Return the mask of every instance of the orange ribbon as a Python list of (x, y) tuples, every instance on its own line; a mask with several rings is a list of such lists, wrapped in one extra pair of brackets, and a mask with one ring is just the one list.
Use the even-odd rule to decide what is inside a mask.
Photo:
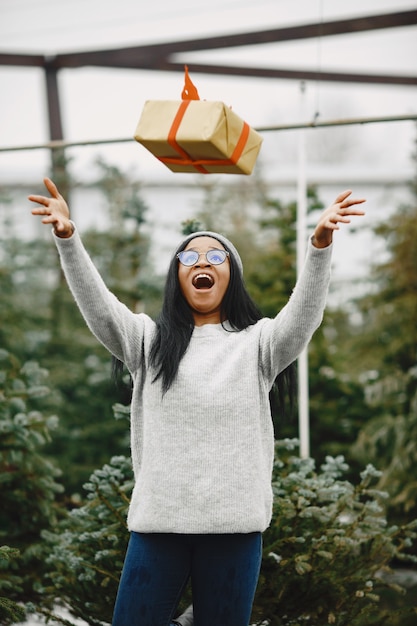
[(189, 76), (188, 70), (188, 66), (184, 66), (185, 71), (185, 75), (184, 79), (185, 81), (184, 87), (182, 93), (182, 100), (199, 100), (200, 98), (197, 89), (191, 80)]
[(175, 164), (189, 166), (193, 166), (198, 172), (207, 174), (210, 173), (206, 168), (208, 166), (235, 166), (241, 156), (249, 135), (250, 129), (248, 124), (244, 122), (240, 137), (230, 158), (224, 159), (194, 159), (176, 142), (176, 134), (191, 100), (200, 100), (199, 95), (197, 90), (190, 78), (188, 72), (188, 67), (185, 65), (185, 84), (182, 93), (182, 101), (176, 114), (168, 134), (168, 143), (179, 155), (179, 157), (158, 157), (159, 160), (165, 164)]

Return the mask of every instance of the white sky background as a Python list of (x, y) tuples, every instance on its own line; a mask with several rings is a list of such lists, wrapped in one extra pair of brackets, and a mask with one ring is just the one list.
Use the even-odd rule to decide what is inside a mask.
[[(37, 53), (51, 55), (62, 52), (113, 48), (256, 30), (405, 10), (417, 8), (417, 2), (408, 0), (214, 0), (207, 2), (192, 0), (117, 0), (0, 0), (0, 52)], [(417, 88), (408, 87), (308, 82), (303, 99), (298, 81), (191, 74), (203, 99), (224, 101), (254, 127), (312, 121), (317, 114), (319, 120), (352, 117), (417, 114)], [(396, 207), (405, 190), (386, 186), (391, 181), (404, 181), (414, 171), (410, 159), (417, 133), (412, 122), (307, 131), (307, 178), (321, 184), (321, 197), (329, 202), (338, 190), (353, 187), (360, 196), (366, 190), (368, 198), (368, 220), (377, 219), (383, 206), (384, 213)], [(417, 75), (417, 26), (281, 43), (179, 55), (176, 60), (192, 65), (192, 61), (302, 69), (403, 74)], [(145, 99), (179, 99), (184, 77), (179, 73), (83, 68), (61, 71), (59, 78), (60, 94), (65, 139), (74, 140), (132, 137)], [(37, 144), (48, 140), (44, 78), (39, 68), (0, 67), (0, 146)], [(158, 180), (163, 185), (198, 182), (199, 178), (188, 174), (173, 174), (133, 140), (128, 144), (73, 149), (70, 153), (74, 157), (73, 170), (80, 180), (90, 180), (93, 160), (98, 154), (122, 168), (132, 168), (144, 180)], [(259, 162), (265, 177), (282, 185), (287, 181), (293, 199), (297, 173), (298, 132), (265, 133)], [(34, 183), (48, 172), (49, 157), (46, 151), (0, 153), (0, 184), (15, 181)], [(192, 211), (197, 196), (169, 190), (146, 198), (159, 213), (166, 239), (171, 238), (173, 228)], [(340, 254), (350, 247), (348, 234), (340, 233)], [(161, 202), (169, 203), (167, 216), (163, 217)], [(367, 186), (369, 181), (381, 181), (381, 186)]]

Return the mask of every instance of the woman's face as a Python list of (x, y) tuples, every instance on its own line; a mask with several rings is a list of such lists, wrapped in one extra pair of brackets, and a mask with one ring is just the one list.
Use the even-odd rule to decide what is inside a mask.
[(228, 256), (223, 263), (216, 265), (209, 262), (206, 257), (207, 251), (215, 249), (224, 251), (224, 247), (217, 239), (207, 236), (200, 236), (191, 240), (184, 249), (198, 252), (199, 258), (193, 266), (186, 266), (178, 261), (178, 275), (181, 291), (193, 313), (195, 326), (199, 326), (208, 323), (213, 324), (221, 322), (221, 305), (230, 280), (230, 264)]

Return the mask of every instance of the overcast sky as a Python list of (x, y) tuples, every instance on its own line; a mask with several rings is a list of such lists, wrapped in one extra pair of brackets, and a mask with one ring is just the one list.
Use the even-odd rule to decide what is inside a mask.
[[(312, 0), (215, 0), (207, 2), (192, 0), (154, 0), (150, 2), (129, 0), (0, 0), (0, 52), (30, 52), (50, 55), (61, 52), (133, 45), (209, 35), (275, 27), (417, 8), (417, 2), (408, 0)], [(321, 119), (350, 117), (415, 114), (417, 110), (416, 87), (374, 86), (309, 82), (302, 105), (298, 81), (194, 75), (193, 79), (205, 99), (223, 100), (254, 126), (291, 123), (295, 121), (310, 121), (317, 113)], [(340, 36), (189, 54), (177, 58), (185, 62), (195, 60), (289, 68), (417, 74), (417, 26)], [(95, 68), (61, 71), (60, 84), (65, 137), (71, 140), (124, 137), (132, 135), (144, 101), (152, 98), (177, 99), (183, 86), (181, 74)], [(0, 66), (0, 146), (40, 143), (48, 139), (42, 70)], [(404, 126), (398, 126), (389, 132), (403, 142)], [(9, 154), (7, 161), (11, 164), (23, 157)]]

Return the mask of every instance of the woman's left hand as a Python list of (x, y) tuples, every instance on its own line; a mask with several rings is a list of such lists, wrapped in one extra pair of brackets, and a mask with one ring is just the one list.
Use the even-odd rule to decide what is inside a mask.
[(338, 195), (334, 203), (323, 212), (315, 229), (312, 239), (313, 245), (318, 248), (323, 248), (328, 246), (332, 243), (333, 237), (333, 231), (340, 229), (339, 223), (350, 223), (350, 216), (355, 215), (361, 216), (366, 212), (360, 208), (356, 208), (356, 205), (361, 204), (366, 200), (362, 198), (358, 199), (350, 198), (352, 191), (346, 190)]

